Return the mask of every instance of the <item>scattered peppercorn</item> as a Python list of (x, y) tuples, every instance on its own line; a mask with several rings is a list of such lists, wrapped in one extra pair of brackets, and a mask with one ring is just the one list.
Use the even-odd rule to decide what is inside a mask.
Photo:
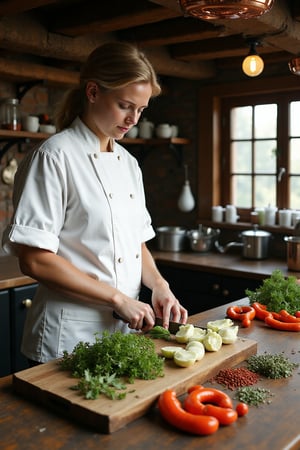
[(245, 403), (250, 406), (257, 406), (264, 403), (270, 403), (270, 397), (274, 395), (270, 391), (270, 390), (258, 387), (248, 386), (247, 387), (243, 387), (239, 388), (236, 392), (235, 397), (239, 401)]
[(298, 367), (298, 364), (292, 362), (286, 357), (282, 354), (265, 354), (261, 355), (251, 355), (247, 361), (249, 371), (250, 370), (264, 376), (268, 378), (274, 379), (285, 378), (291, 376), (294, 368)]
[(248, 369), (243, 367), (236, 368), (231, 368), (221, 369), (218, 374), (211, 380), (223, 385), (229, 389), (233, 390), (240, 387), (252, 385), (258, 382), (259, 378), (259, 375)]

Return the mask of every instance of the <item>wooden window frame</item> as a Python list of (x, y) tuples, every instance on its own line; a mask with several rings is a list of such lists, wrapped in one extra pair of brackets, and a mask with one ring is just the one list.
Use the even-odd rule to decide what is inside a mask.
[[(198, 222), (211, 219), (211, 206), (220, 204), (224, 206), (223, 202), (226, 194), (223, 190), (222, 179), (222, 173), (227, 170), (224, 164), (222, 141), (222, 103), (226, 98), (276, 94), (277, 97), (282, 93), (294, 91), (300, 93), (299, 78), (291, 74), (288, 76), (248, 80), (232, 83), (206, 86), (201, 87), (199, 91), (199, 111), (198, 134), (198, 203), (197, 218)], [(284, 198), (278, 198), (278, 206), (281, 207), (284, 203)], [(283, 124), (287, 122), (287, 118), (279, 117)], [(279, 159), (277, 164), (287, 163)], [(282, 140), (282, 136), (278, 135), (278, 140)]]

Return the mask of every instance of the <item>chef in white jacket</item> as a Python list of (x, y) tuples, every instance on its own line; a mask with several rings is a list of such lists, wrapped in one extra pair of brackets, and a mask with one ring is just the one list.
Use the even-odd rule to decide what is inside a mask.
[[(82, 67), (79, 86), (69, 92), (63, 100), (57, 118), (58, 133), (49, 138), (24, 158), (15, 177), (13, 217), (3, 236), (3, 247), (6, 253), (18, 255), (21, 271), (39, 281), (39, 287), (27, 315), (21, 350), (33, 364), (48, 361), (62, 356), (65, 349), (70, 353), (79, 341), (94, 342), (95, 334), (106, 330), (113, 331), (148, 330), (154, 326), (155, 317), (161, 317), (166, 328), (170, 319), (185, 324), (187, 320), (187, 312), (172, 293), (166, 280), (161, 276), (145, 243), (155, 236), (146, 206), (141, 171), (135, 158), (117, 143), (138, 121), (142, 112), (148, 105), (150, 99), (160, 93), (160, 88), (151, 65), (143, 53), (128, 43), (115, 42), (105, 44), (94, 50)], [(141, 281), (152, 291), (152, 306), (139, 300)], [(123, 319), (114, 318), (113, 311)]]

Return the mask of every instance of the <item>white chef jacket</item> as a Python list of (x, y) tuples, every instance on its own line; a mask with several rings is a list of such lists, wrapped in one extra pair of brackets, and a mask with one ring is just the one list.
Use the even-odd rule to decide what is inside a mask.
[[(100, 152), (100, 143), (97, 136), (77, 117), (69, 128), (51, 137), (24, 158), (15, 177), (14, 202), (15, 209), (11, 224), (6, 229), (3, 236), (3, 248), (7, 253), (14, 254), (14, 242), (49, 250), (67, 259), (84, 272), (98, 278), (133, 298), (138, 298), (141, 282), (141, 244), (154, 237), (154, 232), (146, 205), (141, 171), (135, 158), (115, 141), (112, 152)], [(68, 298), (40, 284), (27, 315), (22, 344), (22, 352), (29, 358), (42, 362), (61, 357), (64, 350), (70, 352), (79, 341), (94, 342), (96, 332), (100, 333), (105, 329), (111, 332), (121, 329), (125, 332), (129, 331), (127, 325), (112, 317), (112, 309), (107, 306), (98, 306)]]

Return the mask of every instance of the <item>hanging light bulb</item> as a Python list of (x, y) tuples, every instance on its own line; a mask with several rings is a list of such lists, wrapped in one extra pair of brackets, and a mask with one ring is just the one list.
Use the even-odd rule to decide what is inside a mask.
[(257, 54), (256, 47), (259, 44), (258, 41), (252, 40), (250, 42), (250, 50), (248, 56), (245, 57), (242, 64), (242, 69), (245, 74), (250, 77), (255, 77), (261, 74), (264, 68), (264, 62), (262, 58)]
[(236, 19), (243, 18), (245, 19), (256, 18), (268, 12), (273, 7), (274, 0), (179, 0), (179, 3), (184, 13), (200, 19)]
[(178, 207), (181, 211), (186, 212), (192, 211), (195, 205), (195, 201), (191, 190), (190, 183), (188, 179), (188, 167), (185, 163), (184, 169), (185, 167), (185, 181), (181, 191), (181, 193), (178, 200)]

